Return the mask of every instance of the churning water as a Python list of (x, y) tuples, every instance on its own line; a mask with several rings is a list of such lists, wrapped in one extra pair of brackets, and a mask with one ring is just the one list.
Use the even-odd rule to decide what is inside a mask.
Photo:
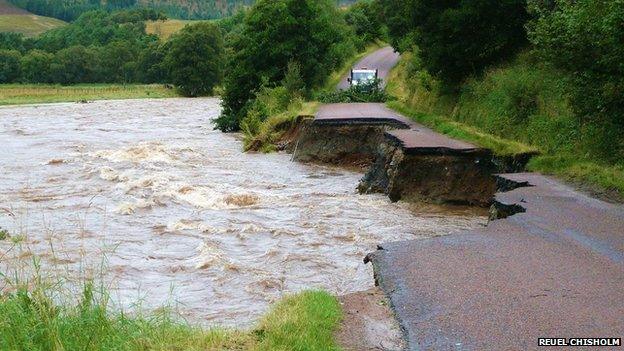
[(368, 289), (373, 285), (372, 270), (361, 259), (379, 243), (447, 234), (483, 223), (483, 218), (469, 215), (423, 214), (404, 205), (390, 203), (383, 195), (357, 195), (355, 188), (361, 174), (330, 167), (293, 163), (287, 154), (247, 154), (241, 152), (241, 144), (236, 135), (215, 132), (210, 121), (220, 113), (219, 99), (128, 100), (0, 108), (0, 227), (7, 229), (13, 238), (20, 238), (19, 249), (9, 238), (0, 242), (0, 269), (10, 270), (34, 254), (42, 258), (42, 267), (80, 276), (91, 267), (105, 267), (105, 281), (112, 287), (114, 301), (125, 309), (137, 302), (149, 309), (172, 303), (190, 321), (229, 326), (246, 326), (255, 321), (271, 303), (286, 293), (312, 288), (321, 288), (339, 294)]

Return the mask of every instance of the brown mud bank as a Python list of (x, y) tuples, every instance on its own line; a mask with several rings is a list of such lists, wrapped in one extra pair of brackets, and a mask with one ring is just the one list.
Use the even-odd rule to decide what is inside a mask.
[[(384, 193), (394, 202), (401, 200), (413, 203), (428, 203), (488, 207), (493, 204), (494, 195), (498, 189), (496, 174), (523, 171), (532, 154), (524, 154), (502, 157), (494, 155), (490, 150), (475, 147), (469, 144), (457, 142), (424, 128), (417, 128), (402, 121), (384, 118), (376, 119), (361, 119), (354, 118), (329, 120), (300, 118), (285, 135), (278, 147), (293, 153), (293, 160), (301, 162), (323, 163), (364, 170), (365, 174), (358, 186), (359, 193)], [(403, 137), (414, 133), (421, 144), (419, 137), (425, 139), (424, 145), (407, 145)], [(507, 211), (501, 208), (500, 215)]]
[(388, 133), (385, 139), (379, 146), (376, 160), (369, 169), (358, 186), (359, 193), (370, 193), (379, 192), (387, 194), (392, 201), (399, 201), (437, 203), (465, 205), (489, 206), (496, 189), (496, 183), (492, 174), (497, 171), (490, 152), (482, 149), (464, 150), (440, 149), (408, 149), (401, 147), (400, 143)]
[(379, 145), (384, 142), (386, 132), (392, 129), (408, 127), (400, 123), (390, 122), (373, 122), (361, 123), (357, 121), (340, 122), (312, 121), (307, 120), (299, 130), (298, 137), (292, 150), (293, 154), (293, 160), (301, 162), (323, 163), (354, 168), (367, 169), (376, 161)]

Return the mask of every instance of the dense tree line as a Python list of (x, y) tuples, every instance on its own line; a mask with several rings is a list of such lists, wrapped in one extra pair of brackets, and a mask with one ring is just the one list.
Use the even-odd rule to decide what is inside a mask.
[[(187, 0), (183, 1), (175, 0), (8, 0), (15, 5), (39, 15), (57, 18), (67, 21), (73, 21), (86, 12), (97, 10), (112, 11), (126, 9), (148, 8), (164, 13), (170, 17), (182, 19), (215, 19), (230, 16), (243, 8), (253, 5), (255, 0)], [(356, 0), (338, 0), (338, 4), (343, 5), (350, 4)]]
[(163, 18), (160, 14), (150, 10), (135, 10), (109, 13), (102, 11), (87, 12), (70, 25), (47, 32), (36, 38), (25, 38), (18, 34), (0, 33), (0, 83), (52, 83), (65, 84), (88, 83), (174, 83), (184, 95), (193, 96), (209, 94), (221, 78), (224, 50), (222, 31), (217, 25), (203, 22), (187, 27), (164, 44), (156, 36), (145, 34), (145, 20)]

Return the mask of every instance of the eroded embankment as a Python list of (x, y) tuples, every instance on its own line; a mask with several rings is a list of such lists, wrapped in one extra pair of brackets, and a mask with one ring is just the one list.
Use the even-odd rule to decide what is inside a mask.
[(495, 182), (492, 175), (496, 168), (492, 161), (492, 156), (490, 152), (482, 149), (462, 150), (444, 149), (427, 149), (419, 148), (409, 149), (402, 147), (396, 139), (387, 134), (378, 149), (378, 154), (374, 163), (370, 168), (358, 186), (359, 193), (367, 193), (380, 192), (388, 195), (392, 201), (426, 202), (469, 205), (488, 206), (496, 189)]
[[(495, 174), (499, 173), (523, 171), (532, 154), (525, 154), (503, 157), (496, 156), (489, 150), (453, 140), (425, 128), (413, 125), (408, 125), (402, 120), (364, 118), (336, 119), (327, 120), (320, 119), (304, 122), (303, 126), (296, 128), (297, 132), (296, 142), (291, 142), (294, 161), (324, 163), (365, 169), (366, 173), (358, 186), (359, 193), (383, 193), (389, 196), (392, 201), (422, 202), (440, 204), (474, 205), (482, 207), (487, 207), (493, 204), (494, 195), (498, 188)], [(500, 206), (499, 212), (501, 216), (510, 211)]]
[(406, 128), (403, 124), (393, 122), (377, 123), (360, 123), (356, 121), (333, 123), (313, 121), (305, 124), (299, 131), (299, 135), (292, 152), (294, 161), (324, 163), (351, 167), (366, 168), (373, 164), (377, 158), (379, 145), (383, 144), (385, 132), (391, 129)]

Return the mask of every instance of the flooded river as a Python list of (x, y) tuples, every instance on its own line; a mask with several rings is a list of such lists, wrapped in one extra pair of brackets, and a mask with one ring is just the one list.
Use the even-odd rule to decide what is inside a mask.
[(85, 275), (94, 268), (103, 267), (105, 280), (111, 286), (113, 301), (124, 309), (140, 303), (143, 308), (151, 309), (171, 304), (184, 316), (194, 322), (232, 326), (248, 326), (285, 293), (320, 287), (339, 294), (369, 289), (373, 284), (371, 267), (362, 263), (363, 257), (379, 243), (441, 235), (483, 224), (485, 218), (458, 214), (424, 213), (401, 204), (392, 204), (382, 195), (357, 195), (355, 188), (362, 174), (335, 168), (292, 163), (288, 154), (244, 154), (236, 135), (215, 132), (210, 121), (220, 113), (219, 99), (133, 100), (0, 108), (0, 226), (8, 231), (13, 239), (0, 240), (0, 269), (10, 271), (34, 254), (42, 258), (42, 268), (59, 271), (68, 276)]

